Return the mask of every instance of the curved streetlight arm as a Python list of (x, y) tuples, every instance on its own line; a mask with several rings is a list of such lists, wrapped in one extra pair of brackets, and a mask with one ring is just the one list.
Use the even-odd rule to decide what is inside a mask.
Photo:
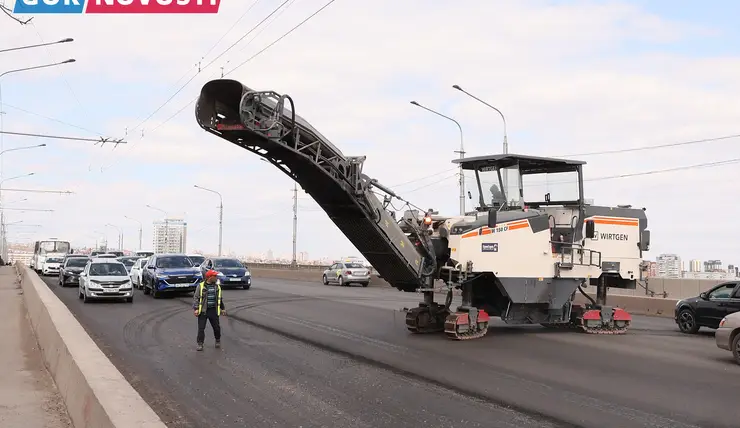
[(218, 192), (214, 190), (203, 187), (202, 186), (194, 185), (194, 187), (205, 191), (213, 193), (219, 196), (219, 197), (222, 202), (222, 195)]
[(0, 77), (10, 74), (25, 71), (27, 71), (56, 66), (64, 64), (76, 62), (76, 59), (69, 59), (64, 61), (60, 62), (42, 65), (11, 70), (0, 73)]
[(168, 216), (168, 213), (164, 210), (161, 209), (147, 204), (146, 207), (147, 207), (154, 210), (159, 211), (165, 215), (166, 216)]
[(506, 138), (507, 133), (506, 128), (506, 120), (504, 115), (499, 109), (468, 92), (463, 89), (458, 85), (453, 85), (452, 87), (464, 93), (474, 99), (494, 110), (499, 113), (502, 119), (504, 127), (504, 137)]
[(463, 130), (459, 122), (456, 120), (450, 117), (431, 109), (426, 107), (415, 101), (410, 101), (410, 103), (427, 111), (451, 121), (455, 123), (459, 130), (461, 137), (461, 145), (460, 154), (464, 154)]
[(71, 42), (75, 40), (72, 38), (67, 38), (53, 42), (44, 43), (17, 47), (4, 49), (0, 50), (0, 54), (1, 53), (20, 50), (33, 48), (53, 45)]
[[(450, 117), (422, 105), (415, 101), (410, 101), (411, 104), (421, 108), (443, 118), (444, 118), (456, 124), (460, 133), (460, 149), (459, 151), (460, 159), (463, 159), (465, 154), (464, 147), (464, 140), (462, 127), (458, 121)], [(460, 215), (465, 215), (465, 184), (463, 170), (463, 164), (459, 163), (459, 188), (460, 192), (459, 199), (459, 203)]]
[(0, 155), (2, 155), (5, 153), (13, 151), (23, 150), (37, 148), (44, 147), (48, 146), (44, 143), (41, 144), (32, 146), (26, 146), (13, 148), (7, 149), (0, 151)]
[(0, 187), (4, 182), (20, 178), (22, 178), (35, 175), (36, 174), (32, 172), (32, 173), (25, 174), (17, 176), (7, 178), (0, 180)]

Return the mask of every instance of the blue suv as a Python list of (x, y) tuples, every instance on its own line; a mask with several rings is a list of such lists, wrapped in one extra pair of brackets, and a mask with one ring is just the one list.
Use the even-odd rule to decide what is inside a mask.
[(142, 284), (144, 294), (150, 294), (155, 298), (166, 292), (185, 293), (194, 292), (196, 287), (202, 280), (202, 275), (200, 269), (192, 263), (189, 257), (184, 254), (156, 254), (150, 257), (142, 272)]

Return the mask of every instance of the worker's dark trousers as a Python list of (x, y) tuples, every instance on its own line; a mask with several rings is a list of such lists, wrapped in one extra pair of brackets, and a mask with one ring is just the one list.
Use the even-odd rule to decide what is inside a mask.
[(210, 321), (211, 327), (213, 328), (214, 336), (216, 341), (220, 341), (221, 335), (220, 322), (217, 310), (217, 308), (208, 308), (205, 313), (201, 313), (198, 317), (198, 321), (197, 344), (204, 344), (205, 334), (205, 329), (207, 321)]

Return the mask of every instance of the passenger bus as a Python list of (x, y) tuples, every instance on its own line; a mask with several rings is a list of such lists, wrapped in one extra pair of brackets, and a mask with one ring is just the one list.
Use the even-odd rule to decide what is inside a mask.
[(51, 238), (47, 240), (36, 241), (34, 245), (34, 253), (31, 259), (30, 267), (38, 272), (40, 272), (46, 259), (47, 255), (51, 253), (61, 255), (66, 255), (72, 253), (70, 242), (56, 239), (57, 238)]

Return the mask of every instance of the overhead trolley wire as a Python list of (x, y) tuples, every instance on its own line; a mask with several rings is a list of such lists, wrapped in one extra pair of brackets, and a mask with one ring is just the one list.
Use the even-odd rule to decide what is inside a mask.
[[(277, 39), (249, 58), (224, 74), (224, 76), (231, 73), (254, 59), (259, 55), (263, 53), (306, 23), (331, 4), (337, 0), (331, 0), (318, 10), (282, 35)], [(197, 96), (187, 104), (182, 107), (164, 121), (155, 127), (151, 132), (153, 132), (173, 119), (188, 107), (198, 100), (198, 96)]]

